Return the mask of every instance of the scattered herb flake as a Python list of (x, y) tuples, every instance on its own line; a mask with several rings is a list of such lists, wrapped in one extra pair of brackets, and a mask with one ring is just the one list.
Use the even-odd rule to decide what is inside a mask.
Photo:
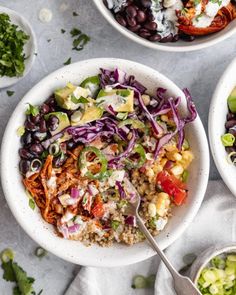
[(27, 115), (37, 116), (39, 113), (39, 108), (38, 106), (34, 106), (29, 103), (28, 104), (28, 108), (25, 113)]
[(15, 92), (13, 91), (7, 90), (9, 91), (6, 91), (7, 94), (10, 98), (13, 94), (14, 95)]
[(75, 28), (73, 28), (70, 32), (71, 36), (73, 37), (77, 36), (81, 34), (81, 31), (79, 29)]
[(71, 64), (71, 58), (72, 57), (68, 58), (68, 59), (65, 63), (64, 61), (64, 65), (68, 65)]
[(85, 34), (81, 34), (80, 36), (73, 40), (73, 46), (72, 50), (80, 51), (83, 50), (84, 46), (90, 41), (90, 37)]
[(51, 39), (47, 39), (48, 44), (50, 41), (51, 43)]
[(25, 132), (25, 127), (24, 126), (20, 126), (17, 130), (17, 135), (21, 137), (21, 135), (22, 137)]
[(35, 56), (39, 55), (37, 54), (39, 53), (34, 53)]
[(61, 33), (64, 34), (66, 31), (67, 30), (61, 29)]
[(73, 16), (78, 16), (78, 13), (77, 12), (73, 12)]
[(31, 197), (29, 200), (29, 204), (28, 202), (30, 208), (33, 210), (35, 209), (35, 202)]
[(76, 104), (80, 103), (85, 104), (83, 103), (88, 103), (89, 102), (87, 98), (86, 100), (86, 98), (82, 96), (80, 98), (76, 98), (73, 94), (71, 97), (71, 101)]
[(17, 77), (22, 76), (24, 72), (25, 68), (25, 64), (24, 63), (26, 58), (24, 52), (24, 47), (25, 43), (29, 40), (30, 36), (29, 36), (23, 31), (18, 28), (18, 26), (12, 23), (8, 14), (4, 13), (0, 13), (0, 76)]
[(41, 247), (37, 247), (35, 251), (35, 256), (39, 257), (40, 258), (41, 258), (47, 255), (47, 251)]

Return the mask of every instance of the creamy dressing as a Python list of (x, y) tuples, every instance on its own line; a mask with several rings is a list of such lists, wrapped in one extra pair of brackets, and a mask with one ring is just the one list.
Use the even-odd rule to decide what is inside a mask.
[(198, 28), (204, 28), (209, 27), (220, 9), (223, 7), (227, 6), (230, 2), (230, 0), (224, 0), (220, 3), (214, 3), (210, 1), (208, 3), (205, 8), (205, 10), (203, 13), (199, 12), (200, 7), (197, 7), (201, 4), (199, 4), (195, 7), (196, 9), (195, 16), (192, 21), (193, 25), (194, 26)]
[(113, 95), (104, 96), (97, 98), (96, 102), (97, 102), (98, 105), (103, 107), (106, 108), (109, 106), (110, 106), (115, 110), (121, 106), (125, 103), (126, 103), (127, 99), (128, 98), (115, 94), (111, 94)]
[(168, 221), (168, 219), (166, 218), (159, 217), (157, 221), (155, 221), (156, 228), (158, 231), (162, 231), (166, 225)]
[(125, 172), (124, 170), (116, 170), (118, 171), (114, 171), (108, 179), (108, 184), (110, 187), (114, 187), (116, 183), (116, 181), (122, 182), (124, 178)]
[(127, 1), (125, 0), (107, 0), (108, 7), (109, 9), (113, 9), (115, 13), (120, 11), (122, 7), (126, 4)]
[[(163, 6), (160, 1), (158, 0), (152, 0), (152, 5), (151, 7), (152, 13), (155, 19), (154, 21), (156, 22), (157, 26), (157, 33), (163, 38), (169, 36), (171, 33), (174, 37), (178, 32), (178, 27), (177, 29), (178, 19), (176, 14), (176, 10), (180, 10), (183, 8), (183, 4), (181, 0), (164, 0)], [(163, 9), (163, 7), (164, 6), (167, 9)]]

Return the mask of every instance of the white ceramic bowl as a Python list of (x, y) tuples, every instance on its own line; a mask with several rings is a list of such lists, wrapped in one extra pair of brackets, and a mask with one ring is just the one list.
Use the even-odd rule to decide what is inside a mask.
[[(100, 67), (112, 69), (118, 67), (130, 74), (134, 74), (137, 79), (147, 87), (150, 93), (154, 93), (157, 86), (167, 88), (170, 95), (183, 97), (181, 105), (182, 111), (186, 111), (186, 105), (183, 93), (176, 85), (167, 78), (155, 70), (146, 66), (126, 60), (105, 58), (82, 61), (62, 68), (51, 74), (45, 78), (30, 90), (20, 102), (13, 113), (6, 128), (2, 143), (1, 160), (1, 165), (2, 184), (7, 202), (13, 214), (19, 223), (28, 234), (33, 239), (44, 248), (62, 258), (77, 264), (99, 266), (116, 266), (134, 263), (148, 258), (156, 254), (146, 242), (140, 243), (130, 247), (124, 245), (116, 244), (112, 247), (108, 248), (102, 248), (95, 245), (90, 247), (86, 247), (79, 242), (66, 240), (58, 237), (55, 232), (52, 226), (44, 222), (38, 210), (32, 211), (28, 205), (28, 201), (18, 168), (19, 157), (18, 152), (20, 145), (20, 141), (16, 133), (16, 129), (23, 124), (25, 117), (24, 113), (26, 108), (26, 103), (30, 103), (34, 105), (40, 104), (48, 97), (52, 94), (55, 89), (62, 87), (69, 81), (73, 83), (78, 83), (87, 77), (98, 73)], [(156, 238), (160, 247), (164, 249), (177, 239), (183, 232), (190, 223), (196, 214), (200, 206), (204, 196), (208, 180), (209, 168), (209, 158), (208, 145), (204, 129), (199, 117), (186, 127), (186, 135), (189, 140), (196, 158), (190, 168), (189, 187), (189, 196), (186, 204), (173, 210), (173, 216), (163, 232)]]
[(140, 37), (134, 33), (119, 24), (115, 19), (112, 13), (107, 8), (103, 2), (103, 0), (93, 0), (96, 6), (100, 12), (112, 26), (125, 36), (134, 41), (142, 45), (153, 49), (165, 51), (178, 52), (184, 52), (197, 50), (209, 47), (218, 43), (233, 35), (236, 31), (236, 20), (233, 21), (223, 30), (214, 34), (197, 38), (192, 42), (186, 42), (181, 40), (177, 42), (171, 43), (167, 43), (151, 42), (145, 39)]
[(227, 111), (228, 113), (227, 99), (233, 89), (236, 85), (236, 59), (234, 59), (224, 73), (219, 81), (214, 93), (211, 103), (210, 107), (208, 125), (210, 144), (213, 157), (216, 165), (221, 176), (228, 187), (236, 197), (236, 188), (235, 184), (236, 174), (236, 167), (230, 163), (227, 159), (227, 154), (223, 145), (221, 141), (221, 137), (225, 132), (225, 126)]
[(12, 22), (12, 23), (16, 24), (19, 28), (20, 29), (27, 33), (30, 37), (30, 38), (27, 42), (24, 47), (24, 52), (26, 57), (28, 57), (25, 61), (25, 70), (22, 77), (8, 77), (6, 76), (0, 77), (0, 88), (3, 88), (11, 86), (15, 84), (28, 74), (34, 63), (37, 51), (37, 47), (36, 38), (33, 30), (31, 26), (27, 20), (17, 12), (7, 8), (0, 6), (0, 13), (5, 13), (9, 15)]
[(236, 253), (236, 244), (223, 244), (219, 245), (213, 246), (204, 251), (199, 255), (191, 266), (189, 276), (196, 286), (197, 282), (200, 276), (202, 271), (209, 263), (213, 258), (222, 254), (229, 254)]

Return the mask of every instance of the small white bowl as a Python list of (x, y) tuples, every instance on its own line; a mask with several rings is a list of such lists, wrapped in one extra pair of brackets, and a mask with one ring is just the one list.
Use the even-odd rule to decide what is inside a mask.
[(219, 32), (205, 36), (196, 38), (193, 42), (187, 42), (180, 40), (178, 42), (168, 43), (152, 42), (140, 37), (126, 28), (122, 26), (115, 20), (114, 16), (108, 8), (104, 4), (103, 0), (93, 0), (96, 6), (100, 12), (111, 25), (121, 33), (125, 36), (134, 41), (142, 45), (153, 49), (165, 51), (176, 52), (184, 52), (198, 50), (209, 47), (218, 43), (230, 37), (236, 33), (236, 20), (232, 21), (225, 29)]
[(8, 77), (6, 76), (0, 77), (0, 88), (3, 88), (11, 86), (15, 84), (28, 74), (32, 67), (37, 53), (37, 47), (36, 38), (33, 30), (31, 26), (27, 20), (17, 12), (12, 10), (5, 7), (0, 6), (0, 13), (5, 13), (9, 15), (12, 23), (16, 24), (16, 25), (28, 35), (30, 36), (30, 38), (26, 43), (24, 47), (24, 51), (25, 55), (27, 58), (25, 61), (25, 72), (24, 70), (23, 76), (17, 77)]
[(227, 158), (227, 154), (223, 145), (221, 141), (221, 137), (225, 132), (225, 126), (227, 111), (228, 113), (227, 99), (231, 92), (236, 86), (236, 60), (235, 58), (228, 67), (220, 79), (213, 95), (210, 107), (209, 114), (208, 127), (210, 144), (211, 150), (215, 163), (220, 174), (226, 184), (235, 197), (236, 195), (236, 188), (235, 184), (236, 174), (236, 166), (229, 162)]
[(213, 258), (219, 255), (224, 254), (236, 253), (236, 244), (223, 244), (219, 245), (213, 246), (204, 251), (199, 255), (191, 266), (189, 276), (196, 286), (202, 271), (209, 263)]
[[(102, 58), (83, 61), (69, 65), (58, 70), (48, 76), (31, 89), (19, 103), (12, 115), (6, 128), (2, 143), (1, 156), (1, 171), (2, 185), (7, 202), (13, 214), (18, 222), (28, 234), (33, 239), (44, 248), (58, 256), (73, 263), (82, 265), (105, 266), (107, 267), (125, 265), (144, 260), (156, 254), (146, 242), (139, 243), (132, 246), (128, 246), (116, 243), (112, 247), (104, 248), (94, 245), (86, 247), (80, 242), (63, 239), (57, 236), (53, 227), (43, 220), (38, 209), (33, 210), (29, 208), (28, 201), (19, 171), (18, 166), (19, 160), (18, 151), (20, 147), (20, 140), (16, 133), (17, 128), (23, 125), (25, 118), (26, 103), (30, 103), (34, 105), (40, 104), (52, 94), (55, 89), (62, 87), (68, 82), (79, 83), (88, 76), (96, 75), (101, 67), (111, 69), (118, 67), (130, 74), (135, 75), (136, 79), (145, 85), (150, 93), (154, 95), (156, 87), (162, 87), (168, 89), (169, 96), (178, 96), (182, 97), (181, 108), (182, 112), (186, 112), (186, 102), (182, 91), (170, 80), (155, 70), (144, 65), (126, 60), (107, 58)], [(156, 239), (160, 248), (164, 249), (174, 242), (183, 232), (196, 215), (201, 204), (205, 193), (208, 180), (209, 170), (209, 157), (208, 144), (203, 126), (198, 116), (194, 122), (186, 126), (186, 135), (192, 148), (195, 158), (190, 168), (190, 175), (188, 183), (189, 189), (189, 195), (187, 201), (183, 206), (174, 208), (173, 212), (173, 216), (164, 230)]]

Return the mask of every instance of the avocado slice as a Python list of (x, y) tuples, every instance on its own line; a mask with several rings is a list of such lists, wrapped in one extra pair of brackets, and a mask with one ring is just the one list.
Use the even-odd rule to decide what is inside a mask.
[(106, 106), (111, 105), (115, 112), (133, 112), (134, 110), (134, 91), (130, 89), (115, 89), (107, 91), (103, 89), (99, 91), (96, 101), (98, 106)]
[(235, 87), (228, 98), (228, 106), (230, 110), (232, 113), (236, 113), (236, 87)]
[(59, 124), (56, 130), (52, 131), (51, 132), (52, 135), (54, 135), (58, 133), (67, 127), (70, 126), (70, 122), (68, 117), (66, 113), (62, 112), (54, 112), (50, 113), (44, 116), (45, 120), (48, 120), (50, 116), (54, 115), (55, 116), (59, 119)]
[(70, 83), (69, 83), (63, 88), (59, 89), (54, 92), (56, 101), (59, 106), (64, 109), (71, 110), (76, 110), (79, 106), (80, 100), (79, 102), (80, 97), (87, 98), (89, 94), (89, 90), (81, 87), (80, 86), (78, 87)]
[(92, 76), (85, 79), (80, 85), (80, 86), (89, 90), (90, 92), (90, 96), (94, 98), (97, 94), (100, 86), (100, 80), (98, 75), (96, 76)]
[(80, 111), (75, 111), (71, 117), (71, 125), (73, 126), (82, 125), (96, 120), (101, 118), (103, 114), (103, 109), (95, 106), (90, 106), (92, 107), (88, 107), (83, 113)]

